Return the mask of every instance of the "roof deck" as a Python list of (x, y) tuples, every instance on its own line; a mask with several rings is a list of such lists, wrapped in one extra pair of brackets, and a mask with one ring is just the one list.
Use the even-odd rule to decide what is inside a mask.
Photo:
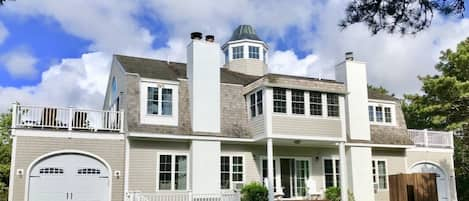
[(41, 129), (49, 129), (85, 131), (92, 132), (124, 132), (124, 115), (123, 111), (107, 111), (87, 109), (73, 108), (71, 107), (67, 108), (44, 106), (31, 106), (14, 104), (13, 109), (12, 124), (12, 128)]
[(439, 148), (454, 148), (453, 139), (453, 132), (440, 131), (422, 130), (408, 129), (408, 133), (411, 139), (417, 147)]

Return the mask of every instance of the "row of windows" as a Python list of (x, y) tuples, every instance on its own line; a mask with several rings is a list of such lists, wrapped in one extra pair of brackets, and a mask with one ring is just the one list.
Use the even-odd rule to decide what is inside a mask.
[[(237, 47), (232, 47), (232, 59), (240, 59), (244, 58), (244, 46), (235, 46)], [(248, 58), (255, 59), (260, 59), (260, 48), (256, 46), (248, 46)], [(226, 63), (228, 60), (228, 52), (229, 51), (225, 50), (225, 57)], [(266, 50), (263, 50), (263, 53), (264, 59), (265, 61)]]
[[(340, 161), (338, 160), (326, 159), (324, 161), (324, 168), (325, 186), (326, 188), (336, 186), (340, 186)], [(386, 161), (382, 160), (372, 160), (372, 166), (373, 182), (377, 187), (379, 189), (384, 190), (382, 189), (387, 189), (387, 178)]]
[[(274, 88), (273, 93), (273, 108), (274, 112), (281, 113), (287, 113), (287, 100), (286, 89), (282, 88)], [(305, 91), (301, 90), (291, 90), (291, 105), (293, 114), (305, 114)], [(309, 94), (309, 99), (310, 115), (321, 116), (323, 112), (322, 111), (323, 104), (322, 97), (322, 93), (310, 91)], [(340, 113), (339, 100), (339, 95), (335, 94), (328, 93), (326, 94), (327, 100), (327, 116), (332, 117), (338, 117)]]
[[(392, 118), (391, 107), (375, 106), (369, 105), (371, 106), (368, 106), (369, 117), (369, 121), (371, 122), (375, 122), (382, 123), (383, 121), (386, 123), (392, 123)], [(384, 109), (384, 114), (383, 111), (383, 107)]]
[[(159, 190), (187, 190), (187, 185), (188, 177), (187, 179), (188, 164), (186, 155), (174, 155), (169, 154), (165, 155), (159, 155), (159, 173), (158, 171), (159, 178), (158, 185), (159, 183)], [(220, 167), (221, 189), (230, 189), (237, 184), (243, 184), (244, 171), (243, 156), (221, 156), (220, 161)]]

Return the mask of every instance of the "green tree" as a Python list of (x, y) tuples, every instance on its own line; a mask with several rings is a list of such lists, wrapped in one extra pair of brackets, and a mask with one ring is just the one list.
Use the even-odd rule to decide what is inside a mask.
[[(384, 95), (390, 95), (388, 90), (381, 86), (378, 87), (368, 84), (368, 90), (377, 93)], [(393, 94), (390, 96), (394, 96)]]
[(11, 112), (6, 114), (0, 114), (0, 170), (0, 200), (7, 200), (8, 196), (8, 191), (9, 177), (10, 170), (11, 148), (10, 130), (11, 124)]
[(345, 28), (356, 23), (365, 23), (368, 27), (372, 34), (376, 34), (381, 31), (385, 31), (389, 33), (414, 34), (427, 28), (430, 26), (435, 12), (438, 12), (446, 16), (454, 15), (463, 16), (465, 8), (464, 4), (466, 0), (408, 0), (404, 1), (400, 0), (353, 0), (347, 7), (345, 11), (346, 16), (339, 24), (340, 27)]
[(458, 44), (456, 51), (450, 50), (442, 51), (439, 62), (435, 67), (440, 74), (438, 75), (428, 75), (419, 77), (422, 83), (422, 94), (404, 95), (403, 108), (408, 127), (421, 129), (426, 128), (442, 130), (453, 130), (460, 131), (460, 135), (456, 136), (454, 140), (455, 144), (454, 155), (455, 170), (458, 194), (458, 200), (469, 200), (469, 170), (469, 133), (466, 131), (469, 123), (469, 38)]

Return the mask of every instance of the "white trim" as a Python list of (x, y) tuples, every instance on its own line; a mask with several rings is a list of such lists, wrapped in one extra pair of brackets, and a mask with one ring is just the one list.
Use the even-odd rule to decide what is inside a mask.
[(14, 184), (15, 182), (14, 178), (16, 177), (15, 171), (16, 167), (16, 158), (17, 142), (17, 138), (16, 136), (12, 136), (12, 145), (11, 158), (10, 175), (9, 182), (8, 201), (13, 201)]
[(38, 157), (30, 163), (26, 172), (25, 181), (25, 185), (24, 200), (27, 201), (29, 200), (29, 181), (30, 173), (32, 169), (37, 163), (46, 158), (52, 157), (57, 155), (66, 154), (79, 154), (94, 158), (104, 164), (108, 170), (109, 174), (109, 191), (108, 196), (110, 201), (112, 200), (112, 190), (113, 186), (112, 183), (112, 179), (113, 175), (111, 166), (102, 158), (97, 155), (93, 154), (89, 152), (79, 150), (75, 150), (69, 149), (71, 150), (62, 150), (50, 152), (42, 155)]
[(406, 151), (415, 152), (439, 152), (448, 153), (452, 153), (455, 151), (451, 148), (444, 148), (428, 147), (419, 147), (415, 146), (411, 148)]
[(415, 145), (402, 145), (384, 144), (375, 144), (369, 143), (371, 144), (365, 143), (347, 143), (344, 145), (348, 146), (361, 147), (368, 147), (385, 148), (401, 148), (406, 149), (415, 148)]
[[(397, 126), (396, 111), (396, 104), (394, 103), (384, 103), (368, 102), (367, 112), (369, 115), (369, 106), (372, 106), (373, 108), (373, 121), (367, 121), (371, 124), (370, 125), (389, 126)], [(378, 122), (377, 120), (377, 116), (376, 107), (381, 107), (382, 109), (382, 122)], [(390, 108), (391, 118), (391, 122), (386, 122), (386, 115), (385, 108)]]
[(272, 124), (273, 106), (273, 88), (265, 88), (265, 94), (264, 92), (265, 102), (264, 107), (265, 111), (264, 120), (265, 124), (264, 126), (265, 132), (265, 136), (267, 137), (271, 137), (272, 135)]
[(224, 141), (245, 142), (254, 142), (258, 140), (259, 139), (247, 138), (234, 138), (230, 137), (210, 136), (200, 136), (185, 134), (171, 134), (153, 133), (133, 132), (131, 132), (127, 135), (130, 137), (134, 137), (155, 138), (169, 139), (184, 140), (198, 140), (219, 141)]
[(382, 103), (385, 104), (396, 104), (396, 102), (394, 101), (384, 100), (374, 99), (370, 99), (369, 97), (368, 102)]
[(125, 164), (124, 186), (124, 196), (128, 196), (127, 195), (129, 188), (129, 181), (130, 163), (130, 142), (128, 137), (126, 137), (125, 140)]
[(311, 136), (311, 134), (294, 134), (296, 135), (289, 134), (277, 133), (273, 133), (272, 136), (273, 139), (290, 139), (307, 140), (322, 141), (341, 142), (345, 142), (345, 137), (325, 137)]
[(15, 136), (38, 137), (53, 137), (58, 138), (81, 139), (94, 139), (117, 140), (124, 140), (125, 136), (121, 133), (111, 133), (113, 134), (98, 132), (91, 132), (85, 133), (85, 132), (61, 131), (48, 130), (28, 129), (15, 129), (16, 131), (14, 135)]
[(140, 77), (141, 82), (155, 83), (160, 84), (166, 84), (175, 85), (179, 85), (179, 82), (178, 81), (168, 80), (159, 79), (149, 78), (142, 77), (141, 79)]
[[(375, 189), (379, 192), (389, 191), (389, 174), (388, 163), (387, 159), (377, 158), (372, 158), (372, 163), (374, 160), (375, 166), (375, 174), (372, 173), (373, 179), (376, 175), (376, 183), (373, 183), (373, 185), (377, 184), (379, 188)], [(382, 189), (380, 188), (379, 183), (379, 175), (378, 162), (380, 161), (384, 161), (385, 165), (385, 169), (386, 173), (385, 175), (386, 183), (386, 188)]]
[[(156, 181), (155, 185), (156, 187), (155, 191), (158, 192), (183, 192), (190, 191), (191, 187), (189, 181), (190, 183), (190, 169), (191, 171), (190, 162), (190, 153), (186, 151), (164, 151), (160, 152), (157, 152), (156, 165)], [(159, 188), (160, 160), (160, 156), (162, 155), (170, 155), (171, 157), (171, 185), (171, 189), (169, 190), (160, 190)], [(175, 172), (176, 156), (186, 156), (186, 189), (182, 190), (176, 190), (174, 184), (175, 186), (175, 177), (174, 179)]]

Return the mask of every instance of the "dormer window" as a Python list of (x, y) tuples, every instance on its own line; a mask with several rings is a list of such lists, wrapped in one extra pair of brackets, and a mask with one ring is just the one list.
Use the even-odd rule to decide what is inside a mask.
[(383, 125), (391, 124), (395, 123), (394, 117), (395, 117), (394, 113), (395, 109), (393, 104), (375, 103), (369, 103), (368, 109), (369, 119), (370, 122), (376, 124), (385, 124)]
[(253, 46), (249, 46), (249, 58), (258, 59), (259, 59), (259, 47)]
[(141, 82), (140, 95), (141, 100), (140, 105), (140, 123), (145, 124), (167, 125), (174, 126), (178, 126), (178, 84), (175, 82), (164, 82), (162, 81), (157, 83), (152, 80), (145, 80)]
[(232, 48), (233, 54), (232, 52), (233, 56), (233, 59), (241, 59), (245, 56), (242, 55), (244, 54), (243, 51), (243, 46), (236, 46), (238, 47), (234, 47)]

